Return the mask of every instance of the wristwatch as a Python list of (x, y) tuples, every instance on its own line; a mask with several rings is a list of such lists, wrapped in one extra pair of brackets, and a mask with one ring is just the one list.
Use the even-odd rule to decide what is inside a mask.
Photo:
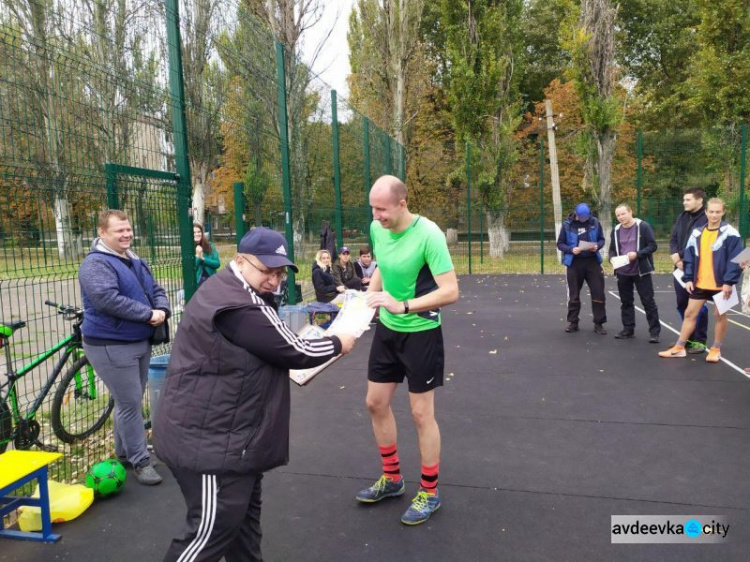
[(404, 309), (404, 314), (408, 314), (409, 312), (409, 307), (408, 300), (404, 300), (406, 301), (403, 301)]

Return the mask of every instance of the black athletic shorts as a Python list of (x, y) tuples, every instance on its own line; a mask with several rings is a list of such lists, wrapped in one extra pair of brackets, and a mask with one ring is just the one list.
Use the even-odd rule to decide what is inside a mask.
[(398, 332), (390, 329), (379, 322), (376, 327), (368, 364), (368, 380), (379, 383), (401, 383), (406, 375), (410, 393), (423, 393), (443, 385), (444, 367), (444, 347), (441, 327), (418, 332)]
[(695, 300), (705, 300), (709, 301), (713, 299), (713, 296), (722, 292), (721, 290), (714, 290), (698, 288), (697, 287), (693, 289), (693, 293), (689, 295), (689, 298)]

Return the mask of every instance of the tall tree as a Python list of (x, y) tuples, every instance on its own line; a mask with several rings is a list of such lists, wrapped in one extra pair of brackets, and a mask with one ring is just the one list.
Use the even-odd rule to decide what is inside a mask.
[(219, 109), (224, 101), (223, 82), (220, 76), (220, 68), (210, 65), (209, 60), (213, 49), (216, 30), (214, 24), (220, 5), (220, 0), (189, 0), (181, 5), (181, 18), (183, 53), (182, 59), (188, 126), (188, 149), (191, 166), (191, 174), (193, 197), (194, 220), (202, 224), (204, 219), (207, 183), (209, 173), (218, 163), (219, 145), (216, 140), (216, 134), (219, 129)]
[(700, 0), (701, 21), (697, 35), (698, 50), (691, 61), (689, 77), (685, 84), (689, 102), (702, 117), (704, 133), (703, 145), (715, 155), (714, 161), (721, 163), (723, 175), (720, 192), (728, 201), (730, 210), (736, 219), (739, 208), (739, 164), (740, 129), (741, 123), (750, 121), (750, 97), (747, 93), (747, 85), (750, 81), (750, 0)]
[[(442, 0), (443, 21), (446, 28), (446, 51), (449, 62), (449, 99), (457, 140), (471, 143), (478, 154), (478, 161), (472, 166), (478, 170), (478, 188), (483, 206), (486, 211), (491, 256), (500, 258), (509, 247), (510, 238), (506, 223), (507, 211), (512, 194), (510, 178), (511, 169), (517, 157), (517, 144), (514, 134), (521, 120), (521, 104), (518, 87), (522, 71), (522, 45), (519, 22), (523, 4), (522, 0), (497, 1), (493, 0)], [(456, 174), (463, 174), (463, 166)]]
[(634, 91), (640, 99), (641, 114), (633, 116), (643, 128), (675, 128), (695, 125), (696, 112), (687, 102), (689, 94), (683, 87), (690, 73), (690, 65), (686, 63), (696, 51), (696, 30), (701, 22), (699, 0), (631, 0), (619, 4), (617, 42), (617, 58), (628, 76), (634, 78)]
[(615, 61), (615, 25), (617, 10), (610, 0), (582, 0), (578, 20), (572, 27), (572, 36), (568, 43), (572, 56), (571, 70), (582, 106), (584, 120), (589, 138), (586, 167), (584, 177), (584, 190), (590, 192), (596, 202), (603, 227), (607, 233), (611, 226), (612, 200), (612, 164), (615, 150), (617, 127), (622, 115), (621, 102), (615, 91), (616, 68)]
[(524, 72), (519, 88), (529, 111), (534, 107), (534, 103), (543, 100), (544, 90), (555, 78), (561, 78), (570, 60), (569, 54), (560, 45), (559, 31), (568, 11), (568, 0), (528, 0), (524, 5), (521, 22), (525, 46), (525, 62)]

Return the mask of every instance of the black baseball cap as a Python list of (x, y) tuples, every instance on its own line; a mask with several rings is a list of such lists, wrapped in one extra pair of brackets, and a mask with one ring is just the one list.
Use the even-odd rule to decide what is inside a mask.
[(238, 245), (238, 252), (245, 254), (251, 254), (255, 256), (266, 266), (270, 268), (276, 268), (286, 266), (290, 267), (295, 273), (298, 272), (298, 268), (293, 262), (288, 259), (288, 248), (286, 240), (279, 232), (263, 227), (258, 227), (245, 234)]

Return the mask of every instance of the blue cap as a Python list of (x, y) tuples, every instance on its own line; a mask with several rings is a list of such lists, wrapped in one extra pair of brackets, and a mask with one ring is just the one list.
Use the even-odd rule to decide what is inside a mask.
[(255, 256), (266, 266), (270, 268), (275, 268), (287, 266), (298, 272), (297, 266), (287, 258), (288, 248), (286, 240), (281, 234), (277, 232), (264, 227), (258, 227), (245, 234), (238, 245), (238, 252), (246, 254), (251, 254)]
[(342, 254), (346, 253), (349, 254), (350, 252), (349, 248), (347, 246), (343, 246), (340, 250), (339, 254), (340, 253)]
[(576, 206), (575, 211), (576, 216), (580, 220), (587, 220), (591, 214), (590, 209), (588, 205), (584, 203), (581, 203)]

